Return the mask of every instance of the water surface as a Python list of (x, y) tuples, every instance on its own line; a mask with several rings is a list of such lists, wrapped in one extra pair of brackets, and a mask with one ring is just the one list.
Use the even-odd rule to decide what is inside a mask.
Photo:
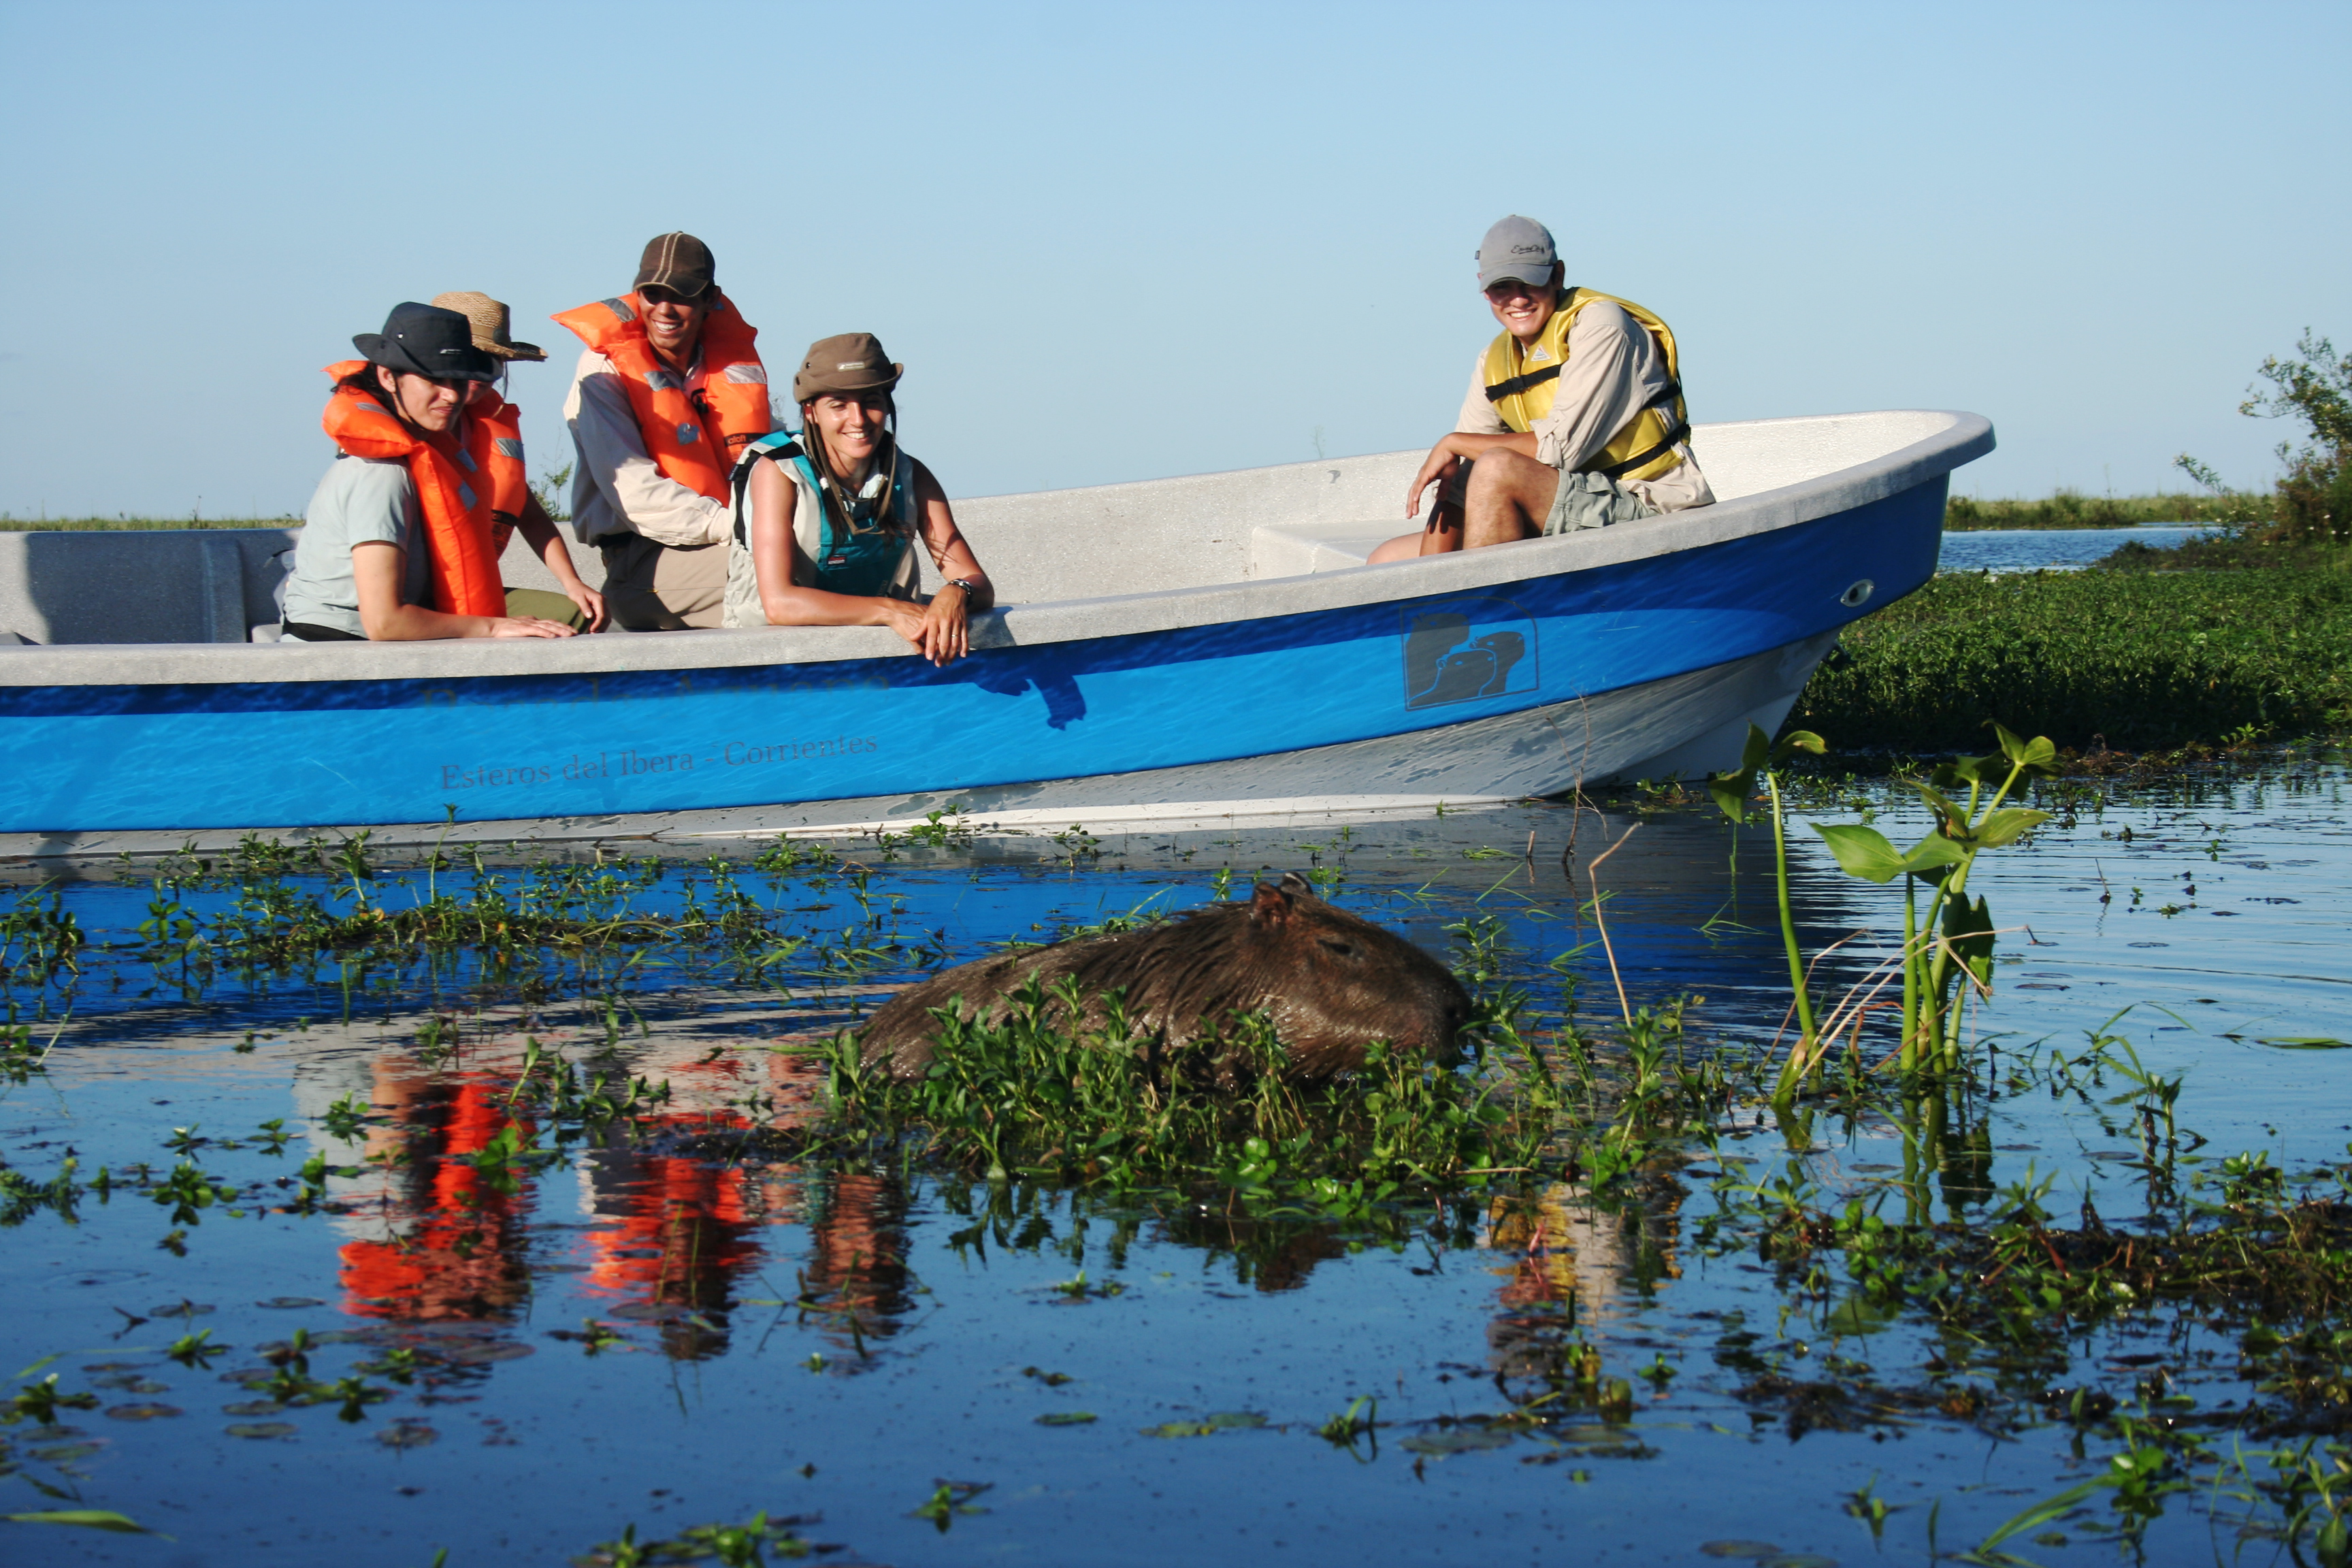
[[(1946, 1552), (2102, 1464), (2100, 1444), (2036, 1418), (2010, 1432), (1924, 1410), (1832, 1430), (1754, 1394), (1758, 1357), (1794, 1377), (1834, 1356), (1908, 1379), (1939, 1342), (1911, 1321), (1840, 1336), (1822, 1303), (1787, 1298), (1756, 1258), (1696, 1245), (1718, 1171), (1779, 1169), (1789, 1144), (1762, 1117), (1729, 1122), (1716, 1166), (1646, 1177), (1638, 1196), (1597, 1204), (1571, 1187), (1432, 1205), (1393, 1249), (1340, 1224), (942, 1181), (891, 1164), (848, 1172), (697, 1160), (670, 1144), (585, 1146), (499, 1194), (469, 1161), (525, 1112), (505, 1099), (529, 1042), (672, 1086), (661, 1123), (806, 1120), (821, 1087), (802, 1044), (853, 1017), (903, 973), (885, 962), (862, 980), (657, 963), (619, 977), (559, 954), (523, 975), (458, 966), (185, 983), (130, 949), (159, 891), (133, 873), (100, 872), (65, 888), (65, 906), (124, 951), (91, 954), (71, 995), (15, 984), (16, 1014), (58, 1040), (46, 1070), (0, 1097), (0, 1157), (27, 1180), (175, 1163), (174, 1136), (239, 1196), (184, 1223), (131, 1186), (0, 1229), (1, 1352), (103, 1399), (58, 1429), (6, 1428), (19, 1506), (115, 1508), (173, 1540), (25, 1526), (0, 1539), (47, 1562), (376, 1565), (561, 1563), (634, 1525), (641, 1541), (695, 1524), (792, 1513), (837, 1563), (1561, 1562), (1705, 1563), (1707, 1543), (1767, 1542), (1785, 1563), (1924, 1561), (1930, 1504)], [(1188, 907), (1283, 868), (1321, 875), (1335, 900), (1442, 952), (1456, 921), (1501, 918), (1537, 1007), (1598, 1013), (1690, 995), (1693, 1043), (1726, 1050), (1772, 1039), (1789, 1000), (1763, 837), (1745, 837), (1735, 882), (1720, 817), (1621, 803), (1055, 843), (1035, 838), (866, 858), (872, 876), (742, 874), (820, 945), (887, 929), (962, 955), (1136, 908)], [(1997, 1001), (1978, 1024), (2015, 1056), (2116, 1023), (2152, 1069), (2189, 1075), (2179, 1116), (2214, 1154), (2260, 1150), (2283, 1167), (2343, 1158), (2352, 1119), (2352, 1053), (2263, 1043), (2344, 1037), (2352, 886), (2340, 768), (2305, 761), (2111, 802), (2088, 792), (2028, 846), (1990, 856), (1976, 878), (2004, 935)], [(1939, 1215), (1979, 1213), (1995, 1187), (2055, 1173), (2060, 1211), (2090, 1195), (2113, 1224), (2142, 1207), (2128, 1146), (2095, 1106), (2033, 1091), (1985, 1100), (1986, 1168), (1944, 1186)], [(1663, 1365), (1627, 1424), (1526, 1434), (1447, 1422), (1500, 1411), (1532, 1356), (1589, 1335), (1616, 1376)], [(1810, 950), (1864, 933), (1822, 961), (1824, 994), (1864, 980), (1900, 921), (1890, 892), (1845, 879), (1800, 828), (1793, 889)], [(2130, 1354), (2162, 1361), (2197, 1401), (2243, 1398), (2230, 1342), (2154, 1317), (2084, 1342), (2076, 1378)], [(310, 1375), (332, 1381), (405, 1350), (418, 1370), (343, 1421), (334, 1404), (278, 1408), (244, 1384), (298, 1327), (311, 1334)], [(1880, 1202), (1903, 1160), (1900, 1128), (1873, 1118), (1815, 1125), (1806, 1167), (1832, 1192)], [(2150, 1531), (2149, 1562), (2203, 1562), (2235, 1549), (2182, 1497)], [(1311, 1429), (1362, 1395), (1380, 1400), (1378, 1446), (1333, 1447)], [(291, 1177), (313, 1152), (360, 1174), (331, 1178), (329, 1210), (289, 1213)], [(948, 1481), (987, 1486), (945, 1529), (913, 1512)], [(1857, 798), (1898, 841), (1925, 820), (1875, 787)], [(2078, 1531), (2035, 1562), (2108, 1562), (2116, 1548)], [(232, 1349), (203, 1368), (161, 1353), (196, 1329)], [(1896, 1505), (1881, 1543), (1847, 1506), (1864, 1488)], [(681, 865), (642, 898), (656, 907), (693, 896)], [(1984, 1374), (2014, 1403), (2043, 1371)], [(338, 1101), (382, 1118), (338, 1139)], [(277, 1155), (253, 1131), (275, 1120), (292, 1138)]]

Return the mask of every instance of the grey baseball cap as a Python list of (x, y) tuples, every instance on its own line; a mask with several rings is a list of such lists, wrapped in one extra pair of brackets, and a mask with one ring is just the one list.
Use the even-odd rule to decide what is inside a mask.
[(1558, 257), (1552, 235), (1541, 223), (1514, 214), (1494, 224), (1486, 233), (1476, 254), (1479, 287), (1483, 289), (1500, 280), (1515, 279), (1539, 287), (1549, 283)]

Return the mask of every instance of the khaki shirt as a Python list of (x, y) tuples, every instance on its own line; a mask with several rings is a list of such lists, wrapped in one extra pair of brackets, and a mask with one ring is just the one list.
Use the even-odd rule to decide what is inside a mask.
[[(576, 463), (572, 502), (573, 530), (583, 544), (614, 533), (632, 532), (667, 546), (694, 546), (722, 542), (729, 538), (730, 507), (664, 475), (646, 449), (622, 377), (605, 355), (583, 349), (564, 402), (563, 416), (574, 441)], [(702, 389), (708, 377), (698, 352), (686, 376), (688, 395)]]
[[(1650, 333), (1616, 304), (1600, 300), (1579, 312), (1568, 333), (1569, 358), (1557, 381), (1549, 415), (1535, 423), (1538, 460), (1566, 471), (1586, 463), (1671, 383), (1663, 353)], [(1716, 500), (1685, 440), (1674, 447), (1682, 461), (1652, 479), (1620, 480), (1622, 487), (1659, 513), (1711, 504)], [(1509, 434), (1509, 428), (1486, 395), (1486, 351), (1482, 349), (1474, 363), (1471, 384), (1455, 428), (1461, 433)]]

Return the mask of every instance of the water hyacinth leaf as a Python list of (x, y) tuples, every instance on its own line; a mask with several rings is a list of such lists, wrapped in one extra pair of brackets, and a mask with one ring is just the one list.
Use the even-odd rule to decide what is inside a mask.
[(299, 1435), (299, 1427), (290, 1423), (281, 1422), (233, 1423), (223, 1429), (227, 1436), (246, 1439), (266, 1440), (292, 1438)]
[(104, 1441), (83, 1441), (29, 1448), (27, 1452), (31, 1458), (47, 1464), (68, 1464), (101, 1452), (107, 1445)]
[(2002, 752), (2011, 763), (2021, 765), (2030, 771), (2049, 772), (2055, 766), (2056, 748), (2047, 736), (2038, 736), (2027, 742), (1996, 721), (1992, 725)]
[(1708, 793), (1717, 806), (1734, 824), (1744, 824), (1747, 818), (1748, 804), (1754, 788), (1754, 774), (1738, 773), (1711, 775), (1707, 784)]
[(1739, 769), (1745, 774), (1752, 775), (1761, 770), (1772, 755), (1769, 737), (1758, 726), (1751, 721), (1748, 726)]
[(1399, 1446), (1409, 1451), (1427, 1457), (1444, 1457), (1455, 1454), (1500, 1448), (1515, 1441), (1517, 1434), (1509, 1429), (1492, 1426), (1463, 1426), (1413, 1436), (1403, 1440)]
[(1224, 1412), (1213, 1414), (1200, 1420), (1171, 1422), (1141, 1429), (1141, 1435), (1159, 1437), (1193, 1437), (1210, 1436), (1223, 1431), (1261, 1429), (1267, 1426), (1267, 1417), (1262, 1414), (1251, 1412)]
[(118, 1512), (100, 1510), (57, 1510), (11, 1513), (2, 1516), (7, 1522), (65, 1525), (128, 1533), (155, 1533)]
[(1821, 736), (1810, 731), (1794, 731), (1786, 735), (1772, 748), (1771, 757), (1774, 762), (1780, 762), (1799, 752), (1818, 755), (1826, 755), (1826, 744)]
[(1814, 830), (1822, 837), (1846, 873), (1877, 883), (1885, 883), (1902, 874), (1927, 876), (1964, 858), (1962, 847), (1938, 835), (1931, 835), (1907, 851), (1898, 853), (1884, 836), (1863, 825), (1814, 825)]
[(103, 1413), (108, 1418), (139, 1422), (181, 1416), (184, 1412), (178, 1407), (158, 1403), (132, 1403), (109, 1407)]
[(1976, 841), (1981, 847), (1997, 847), (2012, 842), (2024, 833), (2051, 818), (2051, 813), (2027, 808), (2005, 807), (1990, 813), (1976, 829)]
[(1932, 784), (1914, 780), (1910, 784), (1924, 799), (1938, 819), (1939, 830), (1944, 836), (1964, 843), (1970, 840), (1966, 812)]
[(1814, 830), (1823, 838), (1843, 869), (1851, 875), (1877, 883), (1885, 883), (1904, 871), (1903, 857), (1895, 849), (1891, 842), (1874, 829), (1860, 825), (1814, 825)]
[(1035, 1424), (1047, 1426), (1078, 1426), (1096, 1422), (1098, 1418), (1095, 1413), (1080, 1411), (1049, 1413), (1035, 1417)]

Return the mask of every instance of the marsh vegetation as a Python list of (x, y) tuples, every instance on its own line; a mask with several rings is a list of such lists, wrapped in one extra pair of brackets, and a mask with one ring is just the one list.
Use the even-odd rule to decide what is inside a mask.
[[(358, 838), (21, 875), (0, 927), (6, 997), (0, 1265), (12, 1301), (5, 1464), (49, 1560), (142, 1549), (136, 1529), (247, 1561), (467, 1562), (864, 1559), (1084, 1561), (1107, 1530), (1140, 1561), (1259, 1550), (1310, 1529), (1351, 1553), (1444, 1555), (1470, 1530), (1530, 1542), (1570, 1531), (1638, 1558), (1864, 1559), (2228, 1560), (2243, 1548), (2327, 1563), (2345, 1515), (2352, 1236), (2331, 960), (2346, 911), (2339, 768), (2327, 753), (2254, 753), (2157, 783), (2055, 774), (2054, 749), (1983, 730), (1998, 748), (1901, 777), (1843, 777), (1801, 749), (1763, 747), (1715, 793), (1665, 786), (1591, 803), (1255, 832), (1020, 839), (952, 816), (873, 840), (571, 857), (480, 848), (396, 860)], [(1243, 894), (1273, 867), (1444, 956), (1477, 1003), (1459, 1063), (1381, 1055), (1339, 1085), (1289, 1085), (1262, 1028), (1235, 1018), (1231, 1040), (1266, 1060), (1241, 1088), (1155, 1077), (1121, 1038), (1074, 1038), (1044, 1005), (948, 1032), (930, 1076), (905, 1084), (866, 1076), (843, 1034), (905, 982), (1011, 940), (1037, 942)]]

